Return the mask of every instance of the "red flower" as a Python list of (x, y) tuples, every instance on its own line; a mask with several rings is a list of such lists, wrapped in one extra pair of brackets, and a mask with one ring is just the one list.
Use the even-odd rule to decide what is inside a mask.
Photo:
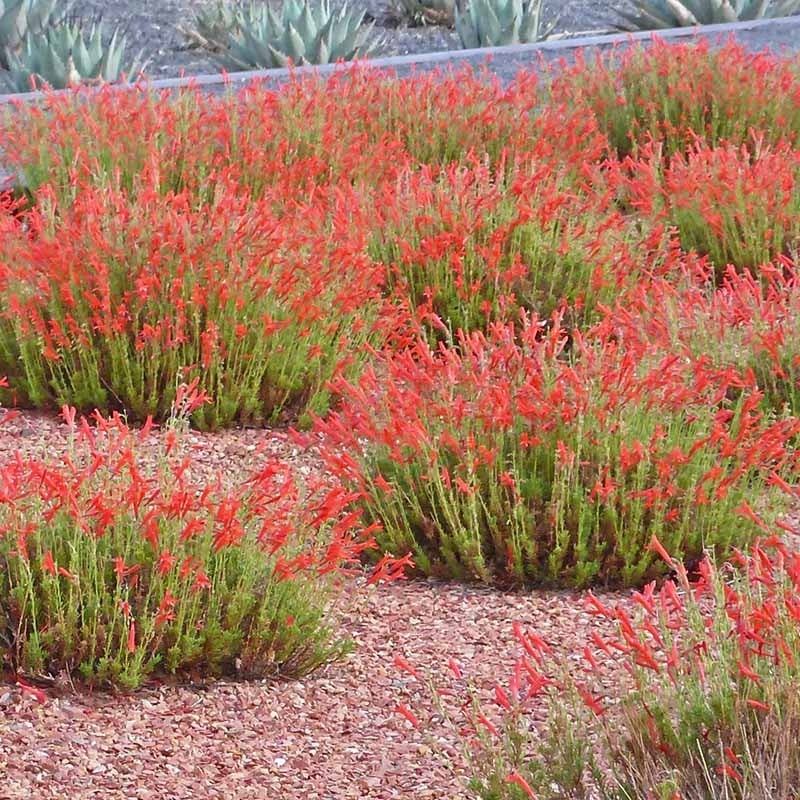
[(536, 796), (529, 784), (519, 773), (519, 772), (515, 770), (511, 773), (510, 773), (506, 780), (507, 783), (518, 785), (532, 800), (535, 800)]
[(52, 553), (49, 549), (43, 557), (41, 565), (42, 570), (47, 573), (54, 576), (57, 574), (57, 570), (52, 554)]

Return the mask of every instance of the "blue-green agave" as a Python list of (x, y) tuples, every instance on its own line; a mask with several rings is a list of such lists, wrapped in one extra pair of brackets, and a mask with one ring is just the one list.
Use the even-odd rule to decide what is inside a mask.
[(46, 30), (51, 23), (58, 0), (0, 0), (0, 67), (8, 68), (8, 53), (13, 53), (19, 50), (28, 33), (39, 34)]
[(532, 43), (545, 39), (553, 30), (554, 23), (544, 26), (542, 16), (542, 0), (469, 0), (468, 13), (463, 13), (457, 7), (455, 15), (455, 26), (463, 48), (469, 49), (517, 44)]
[(377, 52), (378, 42), (368, 40), (372, 25), (362, 26), (365, 12), (356, 13), (343, 6), (338, 11), (332, 11), (328, 0), (324, 0), (312, 6), (308, 0), (285, 0), (279, 14), (268, 4), (252, 4), (240, 11), (237, 30), (229, 35), (218, 58), (225, 67), (235, 70), (264, 69), (310, 64), (325, 64), (341, 60), (367, 57)]
[(134, 77), (145, 67), (138, 60), (122, 65), (127, 41), (115, 30), (108, 43), (104, 43), (102, 25), (94, 24), (85, 39), (79, 23), (71, 24), (63, 23), (38, 35), (27, 35), (19, 53), (9, 53), (8, 71), (4, 76), (6, 86), (15, 92), (25, 92), (45, 86), (52, 89), (62, 89), (85, 82), (115, 82), (123, 76)]
[(242, 8), (224, 0), (218, 0), (213, 5), (203, 7), (195, 16), (193, 27), (188, 28), (177, 26), (178, 31), (183, 34), (189, 43), (189, 47), (200, 47), (215, 52), (222, 50), (229, 38), (240, 30), (240, 22), (242, 14)]
[(626, 30), (650, 30), (712, 24), (729, 23), (788, 16), (800, 11), (800, 0), (629, 0), (637, 11), (633, 12), (620, 8), (616, 9), (616, 13), (626, 21), (617, 27)]

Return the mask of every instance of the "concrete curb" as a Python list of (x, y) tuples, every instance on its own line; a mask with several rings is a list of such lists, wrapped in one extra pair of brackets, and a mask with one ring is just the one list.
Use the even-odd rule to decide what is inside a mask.
[[(209, 94), (234, 92), (256, 81), (269, 88), (275, 88), (305, 75), (328, 76), (348, 71), (354, 68), (389, 71), (400, 77), (445, 68), (457, 69), (467, 65), (478, 68), (488, 62), (490, 71), (503, 80), (511, 80), (520, 69), (563, 60), (572, 61), (579, 51), (587, 50), (600, 52), (615, 48), (625, 48), (638, 43), (648, 45), (656, 38), (667, 42), (706, 41), (715, 46), (732, 39), (753, 52), (769, 50), (777, 54), (800, 52), (800, 16), (705, 26), (697, 28), (678, 28), (654, 32), (648, 31), (561, 39), (533, 44), (466, 50), (434, 52), (328, 65), (207, 75), (149, 81), (146, 85), (153, 91), (169, 90), (174, 91), (192, 87)], [(22, 94), (0, 95), (0, 104), (38, 102), (46, 96), (42, 91)], [(119, 91), (131, 90), (130, 84), (113, 87)], [(92, 90), (81, 89), (82, 93), (90, 94)]]

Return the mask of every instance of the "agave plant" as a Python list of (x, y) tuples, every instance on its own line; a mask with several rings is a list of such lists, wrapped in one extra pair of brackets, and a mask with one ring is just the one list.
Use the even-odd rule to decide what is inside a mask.
[(455, 10), (455, 0), (395, 0), (394, 8), (398, 17), (408, 20), (412, 25), (442, 25), (450, 27), (454, 24)]
[(455, 25), (463, 47), (467, 49), (536, 42), (546, 38), (553, 30), (555, 23), (544, 26), (542, 20), (542, 0), (470, 0), (468, 13), (462, 13), (457, 7), (455, 15)]
[(378, 43), (367, 41), (372, 25), (361, 28), (364, 12), (354, 13), (345, 6), (332, 13), (328, 0), (321, 0), (320, 4), (312, 7), (308, 0), (285, 0), (279, 16), (270, 5), (253, 3), (241, 11), (238, 32), (231, 34), (218, 58), (223, 65), (234, 70), (265, 69), (306, 64), (322, 64), (372, 55), (377, 51)]
[(242, 12), (240, 7), (223, 0), (218, 0), (215, 4), (204, 8), (195, 15), (194, 27), (188, 28), (177, 26), (178, 31), (187, 39), (189, 48), (198, 47), (214, 52), (218, 52), (224, 49), (230, 37), (239, 31)]
[[(18, 52), (21, 48), (27, 34), (40, 34), (50, 26), (58, 0), (0, 0), (0, 67), (8, 69), (8, 54)], [(68, 8), (61, 13), (65, 14)]]
[(615, 12), (626, 21), (618, 27), (624, 30), (647, 30), (735, 22), (778, 17), (789, 16), (800, 11), (800, 0), (630, 0), (636, 8), (637, 14), (618, 8)]
[(124, 69), (122, 63), (127, 41), (115, 30), (108, 44), (104, 45), (102, 25), (98, 23), (92, 25), (88, 38), (84, 39), (79, 23), (69, 24), (65, 23), (36, 36), (28, 35), (25, 39), (20, 53), (9, 53), (9, 68), (4, 80), (13, 91), (24, 92), (44, 86), (54, 89), (61, 89), (84, 82), (111, 82), (119, 80), (122, 75), (135, 75), (145, 66), (136, 59)]

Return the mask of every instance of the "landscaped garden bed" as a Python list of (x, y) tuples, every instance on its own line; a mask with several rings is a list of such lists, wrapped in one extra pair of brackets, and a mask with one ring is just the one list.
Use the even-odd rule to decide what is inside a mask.
[(254, 84), (234, 98), (115, 90), (59, 95), (11, 110), (2, 123), (4, 160), (19, 179), (0, 206), (0, 374), (3, 380), (0, 612), (2, 756), (12, 796), (227, 797), (739, 798), (793, 800), (800, 792), (800, 763), (795, 752), (800, 562), (795, 552), (800, 361), (798, 259), (800, 248), (800, 64), (738, 49), (655, 45), (542, 77), (523, 71), (508, 88), (468, 71), (403, 80), (355, 69), (323, 82), (309, 75), (276, 93)]

